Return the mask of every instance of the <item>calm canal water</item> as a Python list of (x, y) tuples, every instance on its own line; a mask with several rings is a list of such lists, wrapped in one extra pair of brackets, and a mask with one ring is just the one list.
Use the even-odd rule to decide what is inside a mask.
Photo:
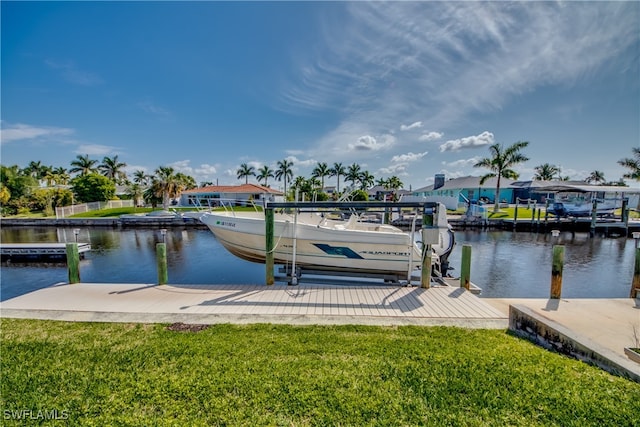
[[(547, 234), (497, 231), (456, 231), (457, 244), (450, 258), (454, 277), (459, 274), (462, 244), (472, 244), (471, 278), (482, 290), (482, 297), (511, 298), (548, 298), (551, 270), (551, 254), (553, 243), (566, 245), (563, 282), (563, 297), (572, 298), (627, 298), (632, 280), (635, 241), (629, 238), (589, 238), (588, 233), (563, 233), (556, 239)], [(154, 283), (157, 277), (155, 259), (155, 244), (163, 240), (159, 230), (143, 229), (118, 230), (94, 228), (82, 228), (77, 241), (91, 243), (92, 249), (81, 262), (80, 271), (82, 281), (88, 283)], [(250, 284), (263, 283), (265, 278), (264, 265), (243, 261), (228, 253), (208, 230), (186, 229), (169, 229), (166, 236), (169, 282), (177, 284)], [(67, 280), (67, 273), (65, 264), (4, 263), (0, 273), (0, 301)], [(72, 228), (5, 228), (0, 231), (1, 242), (69, 242), (75, 239)]]

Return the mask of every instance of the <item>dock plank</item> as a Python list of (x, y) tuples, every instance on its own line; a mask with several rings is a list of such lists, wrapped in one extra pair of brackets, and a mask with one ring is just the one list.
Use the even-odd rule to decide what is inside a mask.
[(474, 319), (493, 319), (506, 328), (507, 314), (494, 315), (496, 311), (481, 299), (467, 291), (446, 287), (425, 289), (412, 287), (382, 286), (367, 287), (361, 286), (303, 286), (293, 287), (281, 286), (267, 287), (263, 285), (161, 285), (139, 284), (64, 284), (40, 290), (0, 303), (2, 310), (69, 312), (70, 317), (74, 311), (109, 313), (115, 318), (127, 318), (131, 315), (150, 316), (154, 314), (171, 314), (209, 316), (239, 316), (257, 321), (276, 321), (280, 318), (310, 317), (320, 322), (323, 317), (328, 319), (349, 318), (349, 322), (396, 324), (414, 324), (429, 323), (430, 319), (459, 320), (461, 324)]

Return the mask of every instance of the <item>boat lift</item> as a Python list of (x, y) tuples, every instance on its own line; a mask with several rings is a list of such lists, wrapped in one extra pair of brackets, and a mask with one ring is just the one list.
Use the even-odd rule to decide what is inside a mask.
[[(285, 273), (290, 285), (297, 285), (301, 274), (361, 277), (382, 279), (386, 282), (399, 282), (397, 275), (393, 275), (317, 270), (296, 265), (296, 237), (297, 213), (304, 211), (312, 211), (338, 209), (342, 210), (363, 211), (374, 209), (384, 209), (386, 213), (394, 209), (411, 208), (422, 211), (422, 223), (421, 234), (423, 245), (422, 252), (420, 286), (424, 288), (430, 287), (432, 275), (432, 245), (438, 243), (439, 235), (437, 219), (440, 204), (435, 202), (383, 202), (379, 201), (367, 202), (322, 201), (302, 202), (265, 202), (264, 207), (266, 228), (265, 232), (266, 270), (266, 284), (271, 285), (275, 283), (274, 266), (274, 209), (294, 209), (293, 245), (292, 262), (291, 267), (286, 266), (280, 271)], [(407, 278), (407, 284), (411, 284), (413, 265), (410, 257)], [(415, 218), (412, 225), (412, 235), (411, 244), (413, 244), (413, 234), (415, 230)]]

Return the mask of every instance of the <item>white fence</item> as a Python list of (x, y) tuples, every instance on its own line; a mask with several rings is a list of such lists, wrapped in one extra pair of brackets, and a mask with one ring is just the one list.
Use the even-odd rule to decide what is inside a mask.
[(133, 200), (114, 200), (106, 202), (93, 202), (56, 208), (56, 218), (58, 219), (67, 217), (73, 215), (87, 212), (95, 210), (128, 207), (133, 207)]

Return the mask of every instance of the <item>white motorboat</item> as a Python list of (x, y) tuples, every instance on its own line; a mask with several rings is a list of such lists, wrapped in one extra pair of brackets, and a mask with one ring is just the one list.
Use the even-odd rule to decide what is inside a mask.
[[(332, 219), (324, 212), (300, 212), (296, 213), (274, 213), (274, 263), (287, 265), (294, 263), (298, 267), (316, 271), (387, 275), (403, 279), (409, 278), (413, 269), (421, 265), (422, 249), (414, 235), (391, 225), (358, 221), (359, 216), (353, 213), (347, 221)], [(197, 218), (208, 226), (220, 243), (232, 254), (250, 261), (264, 263), (266, 258), (265, 215), (262, 211), (241, 211), (225, 210), (184, 214)], [(454, 246), (454, 235), (446, 220), (446, 209), (441, 204), (430, 235), (436, 272), (442, 271), (441, 264), (446, 264), (446, 259)]]
[(622, 206), (622, 199), (614, 197), (604, 198), (605, 197), (595, 198), (595, 194), (589, 193), (558, 193), (550, 210), (555, 215), (563, 217), (572, 216), (576, 217), (583, 216), (591, 216), (593, 209), (593, 199), (597, 200), (596, 207), (596, 216), (610, 216), (614, 214), (615, 210)]

